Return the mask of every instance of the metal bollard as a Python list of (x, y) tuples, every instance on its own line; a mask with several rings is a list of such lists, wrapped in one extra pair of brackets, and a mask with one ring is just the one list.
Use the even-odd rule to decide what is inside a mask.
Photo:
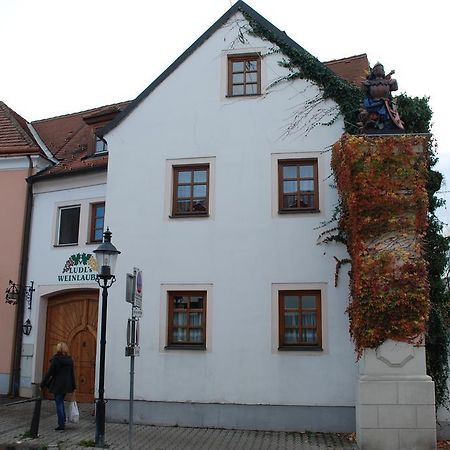
[(42, 396), (42, 392), (40, 392), (40, 395), (36, 398), (35, 403), (30, 429), (30, 434), (32, 438), (37, 438), (38, 436), (41, 408)]

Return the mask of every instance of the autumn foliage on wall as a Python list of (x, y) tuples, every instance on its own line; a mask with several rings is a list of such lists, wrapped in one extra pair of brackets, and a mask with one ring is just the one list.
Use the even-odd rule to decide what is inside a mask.
[(346, 135), (333, 146), (332, 166), (341, 200), (342, 211), (339, 227), (346, 237), (347, 247), (352, 260), (350, 302), (348, 310), (350, 321), (350, 331), (359, 357), (364, 348), (375, 348), (388, 339), (412, 342), (421, 337), (425, 331), (430, 307), (428, 279), (423, 240), (426, 233), (428, 200), (426, 187), (427, 177), (427, 137), (414, 135), (384, 136), (359, 136)]

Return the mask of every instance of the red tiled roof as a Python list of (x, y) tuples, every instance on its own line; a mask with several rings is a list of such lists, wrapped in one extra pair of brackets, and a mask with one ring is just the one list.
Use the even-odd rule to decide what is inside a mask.
[(340, 59), (329, 61), (322, 63), (342, 78), (360, 87), (363, 80), (365, 80), (369, 70), (369, 62), (366, 53), (362, 54)]
[(31, 122), (33, 126), (50, 151), (61, 162), (35, 175), (33, 179), (45, 178), (56, 175), (64, 175), (98, 169), (107, 169), (107, 155), (94, 155), (95, 149), (95, 143), (94, 130), (97, 124), (101, 127), (128, 105), (128, 101), (74, 113)]
[(4, 103), (0, 101), (0, 155), (12, 155), (16, 154), (20, 155), (39, 154), (45, 156), (29, 130), (26, 120), (10, 108)]

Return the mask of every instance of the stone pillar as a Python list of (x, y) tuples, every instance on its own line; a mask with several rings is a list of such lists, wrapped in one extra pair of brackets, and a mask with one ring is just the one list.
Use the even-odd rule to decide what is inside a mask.
[(388, 340), (376, 349), (365, 349), (359, 363), (359, 379), (357, 383), (356, 414), (356, 420), (357, 440), (360, 450), (427, 450), (436, 448), (436, 426), (434, 388), (434, 382), (426, 373), (425, 348), (397, 341)]

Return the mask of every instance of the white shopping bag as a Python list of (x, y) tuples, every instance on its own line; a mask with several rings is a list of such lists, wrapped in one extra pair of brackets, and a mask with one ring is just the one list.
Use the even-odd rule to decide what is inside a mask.
[(69, 411), (68, 420), (73, 423), (78, 423), (79, 421), (79, 410), (76, 401), (71, 401), (69, 407)]

